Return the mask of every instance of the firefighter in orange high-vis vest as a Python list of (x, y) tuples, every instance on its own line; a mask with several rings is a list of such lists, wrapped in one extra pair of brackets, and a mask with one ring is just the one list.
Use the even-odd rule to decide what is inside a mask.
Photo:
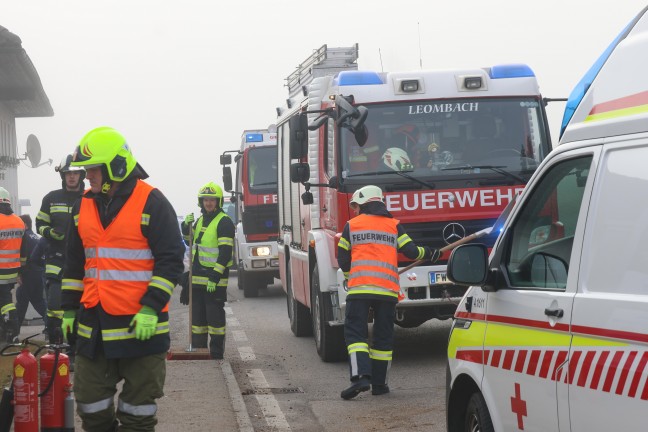
[(18, 342), (19, 325), (17, 313), (11, 291), (16, 284), (21, 265), (21, 257), (25, 258), (24, 248), (22, 240), (25, 233), (25, 226), (21, 218), (12, 212), (10, 193), (0, 186), (0, 342)]
[(227, 300), (227, 290), (229, 270), (232, 264), (232, 256), (235, 228), (232, 221), (222, 208), (223, 204), (223, 189), (212, 181), (199, 188), (198, 203), (202, 214), (195, 222), (193, 214), (186, 215), (182, 225), (182, 230), (185, 240), (189, 243), (190, 227), (193, 227), (192, 249), (191, 254), (192, 278), (192, 345), (197, 348), (205, 348), (209, 345), (210, 356), (217, 360), (223, 359), (225, 346), (226, 320), (224, 305)]
[[(389, 212), (384, 204), (382, 191), (378, 186), (369, 185), (359, 189), (354, 193), (350, 202), (351, 209), (358, 214), (345, 225), (338, 247), (338, 264), (347, 279), (348, 292), (346, 302), (344, 334), (349, 358), (351, 386), (341, 392), (342, 399), (350, 399), (371, 388), (373, 396), (389, 393), (387, 377), (392, 357), (395, 310), (400, 294), (397, 256), (399, 251), (412, 260), (430, 259), (434, 263), (441, 254), (435, 249), (416, 246), (400, 224)], [(371, 344), (368, 337), (368, 319), (371, 308), (374, 318), (372, 339)]]
[[(85, 134), (74, 153), (72, 165), (85, 167), (90, 188), (72, 208), (73, 223), (68, 230), (62, 285), (63, 333), (66, 338), (76, 332), (76, 358), (74, 388), (77, 409), (84, 431), (154, 431), (156, 423), (157, 399), (162, 397), (166, 371), (166, 354), (170, 347), (168, 304), (177, 281), (183, 270), (184, 247), (174, 209), (162, 193), (142, 180), (149, 177), (135, 159), (124, 137), (111, 127), (100, 127)], [(115, 410), (114, 399), (118, 383), (124, 381)]]

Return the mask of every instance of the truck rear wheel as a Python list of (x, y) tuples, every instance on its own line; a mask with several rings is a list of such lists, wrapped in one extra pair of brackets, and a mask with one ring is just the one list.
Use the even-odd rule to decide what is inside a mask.
[(319, 271), (316, 264), (313, 273), (311, 283), (311, 311), (313, 332), (317, 351), (319, 355), (324, 362), (335, 362), (345, 360), (347, 356), (346, 346), (344, 339), (344, 326), (332, 326), (328, 323), (332, 318), (332, 306), (329, 292), (320, 292)]
[(286, 284), (287, 306), (288, 317), (289, 317), (291, 330), (295, 336), (300, 337), (309, 336), (312, 334), (312, 330), (308, 308), (297, 301), (294, 297), (292, 289), (291, 276), (289, 267), (286, 272)]

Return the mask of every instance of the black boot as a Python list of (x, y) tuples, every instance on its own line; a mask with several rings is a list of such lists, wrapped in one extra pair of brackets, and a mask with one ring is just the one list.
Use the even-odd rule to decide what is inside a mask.
[(389, 386), (385, 384), (376, 384), (372, 385), (372, 395), (381, 395), (386, 394), (390, 392)]
[(8, 343), (15, 343), (19, 342), (20, 325), (18, 321), (17, 310), (11, 310), (8, 314), (8, 320), (6, 323), (6, 337)]
[(362, 392), (368, 391), (371, 387), (369, 378), (365, 376), (362, 376), (357, 379), (352, 381), (351, 386), (341, 392), (341, 397), (346, 400), (352, 399), (358, 395)]

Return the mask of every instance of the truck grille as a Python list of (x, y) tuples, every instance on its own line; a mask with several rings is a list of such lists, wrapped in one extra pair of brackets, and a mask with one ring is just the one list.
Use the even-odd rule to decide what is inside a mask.
[(263, 234), (279, 234), (278, 212), (278, 208), (277, 204), (269, 204), (271, 205), (249, 206), (246, 207), (242, 215), (242, 221), (244, 230), (246, 235)]

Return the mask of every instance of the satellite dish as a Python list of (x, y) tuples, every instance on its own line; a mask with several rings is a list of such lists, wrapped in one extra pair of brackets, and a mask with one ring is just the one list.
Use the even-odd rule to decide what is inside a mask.
[(35, 135), (31, 134), (27, 137), (26, 148), (26, 155), (30, 162), (33, 168), (38, 167), (41, 159), (41, 147), (38, 139)]

